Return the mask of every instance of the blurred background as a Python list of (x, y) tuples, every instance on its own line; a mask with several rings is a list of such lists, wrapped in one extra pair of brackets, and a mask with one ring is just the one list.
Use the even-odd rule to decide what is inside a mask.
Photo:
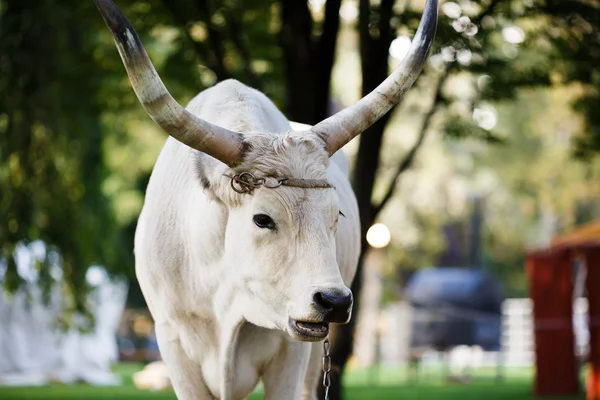
[[(600, 207), (600, 0), (440, 0), (438, 35), (425, 70), (399, 106), (344, 149), (350, 160), (352, 183), (360, 204), (363, 244), (359, 274), (353, 286), (358, 308), (351, 323), (332, 330), (333, 384), (331, 399), (531, 398), (541, 396), (600, 399), (600, 286)], [(1, 399), (175, 398), (160, 362), (151, 319), (134, 277), (133, 237), (149, 175), (166, 136), (148, 117), (134, 95), (112, 39), (92, 1), (0, 0), (0, 381)], [(201, 90), (232, 77), (267, 94), (291, 120), (311, 124), (352, 103), (376, 87), (406, 54), (421, 15), (425, 0), (117, 0), (117, 4), (135, 27), (156, 67), (174, 97), (183, 105)], [(260, 386), (251, 399), (263, 398)]]

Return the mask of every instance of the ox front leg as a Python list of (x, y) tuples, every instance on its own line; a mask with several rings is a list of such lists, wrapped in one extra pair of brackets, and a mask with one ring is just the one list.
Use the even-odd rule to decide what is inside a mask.
[(162, 358), (167, 368), (170, 380), (178, 400), (216, 400), (207, 387), (204, 382), (200, 365), (191, 360), (185, 353), (180, 343), (178, 335), (172, 330), (168, 324), (156, 324), (156, 336)]
[(289, 339), (284, 341), (281, 351), (271, 362), (267, 367), (262, 377), (265, 395), (264, 400), (300, 400), (304, 383), (304, 379), (310, 356), (311, 350), (311, 343), (292, 341)]
[(311, 343), (311, 351), (308, 366), (306, 372), (302, 394), (302, 400), (317, 400), (317, 387), (322, 381), (322, 374), (323, 376), (322, 368), (323, 346), (323, 342)]

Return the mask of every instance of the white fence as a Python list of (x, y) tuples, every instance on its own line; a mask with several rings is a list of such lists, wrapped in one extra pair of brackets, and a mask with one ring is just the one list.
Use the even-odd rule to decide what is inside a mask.
[[(502, 306), (502, 315), (501, 358), (503, 364), (509, 366), (530, 366), (534, 364), (535, 358), (535, 350), (531, 299), (526, 298), (506, 299)], [(380, 339), (378, 347), (378, 361), (388, 364), (399, 364), (407, 362), (411, 352), (409, 348), (412, 313), (414, 311), (407, 302), (400, 302), (390, 305), (381, 311), (379, 325)], [(576, 340), (576, 354), (580, 356), (587, 353), (589, 340), (587, 308), (587, 298), (578, 298), (574, 304), (574, 313), (573, 324)], [(477, 365), (495, 365), (499, 359), (497, 353), (476, 351), (470, 353), (469, 357), (474, 357)], [(365, 354), (376, 351), (373, 343), (366, 343), (359, 339), (356, 344), (357, 354)], [(466, 354), (464, 348), (458, 348), (455, 355), (450, 354), (450, 359), (459, 358), (459, 354)], [(357, 362), (363, 365), (367, 364), (361, 360), (371, 359), (375, 357), (357, 357)]]

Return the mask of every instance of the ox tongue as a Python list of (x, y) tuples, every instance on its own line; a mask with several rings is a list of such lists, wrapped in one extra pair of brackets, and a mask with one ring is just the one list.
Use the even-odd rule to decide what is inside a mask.
[(297, 321), (296, 324), (299, 328), (314, 331), (325, 332), (328, 328), (326, 323), (319, 323), (303, 322)]

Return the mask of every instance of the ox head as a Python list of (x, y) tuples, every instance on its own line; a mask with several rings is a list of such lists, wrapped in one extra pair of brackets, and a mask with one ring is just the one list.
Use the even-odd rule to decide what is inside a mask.
[(243, 134), (226, 129), (196, 117), (173, 99), (160, 79), (134, 29), (111, 0), (94, 0), (112, 33), (133, 87), (140, 101), (152, 119), (175, 139), (221, 162), (207, 184), (227, 209), (227, 223), (223, 233), (223, 258), (239, 280), (239, 289), (247, 295), (248, 301), (243, 312), (245, 318), (260, 326), (285, 330), (296, 339), (309, 341), (323, 339), (328, 334), (328, 323), (345, 323), (351, 318), (352, 294), (343, 281), (336, 260), (336, 234), (339, 218), (343, 218), (336, 191), (327, 180), (329, 158), (352, 139), (368, 128), (398, 103), (417, 78), (428, 56), (437, 26), (437, 0), (428, 0), (421, 22), (408, 54), (392, 74), (373, 91), (353, 105), (324, 120), (303, 132), (291, 132), (276, 135), (262, 132)]

